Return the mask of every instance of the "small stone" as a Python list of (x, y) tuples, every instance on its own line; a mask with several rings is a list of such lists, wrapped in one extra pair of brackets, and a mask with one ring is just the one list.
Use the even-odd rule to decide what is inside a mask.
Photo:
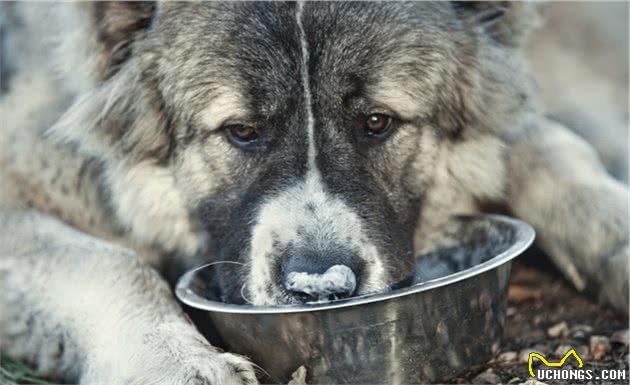
[(584, 360), (590, 359), (589, 349), (588, 346), (584, 345), (581, 345), (576, 348), (575, 349), (577, 354)]
[(572, 335), (576, 338), (583, 338), (587, 335), (591, 333), (592, 333), (593, 329), (591, 326), (582, 324), (577, 324), (579, 325), (574, 325), (571, 329)]
[(559, 357), (563, 357), (568, 351), (572, 349), (572, 347), (568, 345), (560, 345), (555, 349), (554, 354), (555, 356)]
[(518, 362), (523, 363), (527, 363), (529, 359), (529, 356), (531, 352), (537, 352), (536, 349), (532, 348), (524, 348), (526, 349), (521, 349), (518, 354)]
[(504, 363), (516, 361), (518, 357), (518, 353), (513, 351), (507, 351), (500, 354), (499, 355), (495, 361), (500, 362)]
[(506, 316), (510, 317), (515, 315), (517, 313), (517, 309), (514, 307), (508, 307), (506, 311)]
[(561, 322), (556, 324), (552, 326), (547, 329), (547, 335), (551, 338), (556, 338), (561, 337), (566, 338), (569, 334), (569, 329), (567, 323), (564, 321)]
[(476, 376), (472, 381), (472, 384), (498, 384), (500, 381), (500, 377), (496, 374), (494, 372), (492, 368), (491, 368)]
[(590, 355), (591, 355), (593, 359), (597, 360), (601, 360), (611, 350), (611, 346), (609, 338), (604, 336), (591, 336), (589, 342)]
[(611, 342), (627, 346), (629, 345), (630, 339), (629, 329), (622, 329), (624, 330), (615, 331), (617, 332), (613, 333), (610, 339)]

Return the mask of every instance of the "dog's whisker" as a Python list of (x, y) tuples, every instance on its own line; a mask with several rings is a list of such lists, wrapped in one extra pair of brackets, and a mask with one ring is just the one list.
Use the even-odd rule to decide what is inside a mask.
[(222, 260), (218, 260), (220, 261), (214, 261), (205, 265), (206, 266), (208, 267), (211, 266), (218, 264), (233, 264), (240, 265), (244, 266), (248, 264), (236, 261)]
[(240, 294), (243, 300), (248, 304), (253, 305), (253, 302), (247, 298), (245, 294), (246, 286), (247, 283), (244, 283), (241, 287)]

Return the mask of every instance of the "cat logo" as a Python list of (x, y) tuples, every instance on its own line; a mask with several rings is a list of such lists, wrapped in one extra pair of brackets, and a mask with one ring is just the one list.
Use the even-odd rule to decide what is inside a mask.
[(530, 352), (528, 359), (528, 367), (530, 376), (536, 378), (533, 368), (533, 359), (536, 358), (540, 360), (545, 366), (550, 367), (562, 367), (565, 363), (568, 358), (572, 355), (576, 360), (580, 369), (584, 366), (583, 361), (580, 356), (576, 352), (573, 348), (568, 351), (564, 355), (560, 361), (556, 362), (549, 362), (545, 357), (540, 354), (536, 352)]

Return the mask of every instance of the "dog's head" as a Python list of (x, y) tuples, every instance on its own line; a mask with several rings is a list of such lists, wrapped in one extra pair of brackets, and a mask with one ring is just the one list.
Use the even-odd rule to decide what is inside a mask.
[[(296, 302), (331, 296), (340, 297), (380, 290), (413, 275), (414, 235), (423, 207), (423, 198), (431, 184), (444, 149), (475, 135), (471, 130), (493, 129), (494, 120), (519, 103), (501, 100), (518, 94), (506, 78), (487, 78), (503, 72), (516, 43), (514, 31), (520, 24), (502, 17), (506, 8), (450, 3), (250, 3), (102, 4), (96, 6), (98, 59), (99, 92), (108, 96), (106, 132), (99, 141), (108, 141), (127, 157), (131, 169), (141, 163), (168, 172), (173, 192), (153, 204), (185, 207), (189, 231), (205, 236), (194, 248), (216, 259), (244, 263), (241, 275), (226, 273), (220, 278), (225, 291), (236, 297), (242, 292), (255, 304)], [(121, 101), (109, 100), (114, 92), (126, 95)], [(139, 179), (129, 178), (128, 183), (143, 184)], [(135, 217), (152, 214), (137, 210)], [(153, 224), (169, 229), (169, 223)], [(150, 170), (142, 175), (151, 181)]]

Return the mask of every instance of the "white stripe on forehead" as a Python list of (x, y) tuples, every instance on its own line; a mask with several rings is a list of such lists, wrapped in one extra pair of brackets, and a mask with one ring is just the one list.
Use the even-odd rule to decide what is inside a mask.
[[(274, 273), (277, 263), (282, 263), (280, 258), (290, 244), (313, 248), (314, 252), (325, 251), (327, 246), (342, 244), (350, 253), (355, 253), (366, 265), (359, 294), (379, 290), (385, 288), (387, 272), (376, 247), (366, 236), (362, 218), (340, 198), (328, 193), (324, 187), (323, 179), (316, 165), (315, 120), (313, 112), (313, 99), (310, 86), (308, 66), (310, 54), (303, 24), (304, 3), (299, 1), (296, 10), (296, 19), (299, 32), (302, 52), (301, 74), (304, 91), (308, 146), (307, 155), (308, 162), (306, 178), (266, 198), (262, 203), (251, 231), (249, 271), (246, 287), (249, 299), (256, 305), (279, 303), (286, 299), (280, 283), (275, 281)], [(312, 239), (308, 242), (304, 234)]]
[[(308, 150), (308, 172), (309, 177), (319, 177), (315, 162), (316, 154), (314, 127), (315, 123), (312, 105), (312, 95), (310, 87), (308, 65), (310, 57), (305, 31), (303, 25), (303, 14), (304, 2), (300, 0), (297, 4), (296, 16), (300, 37), (302, 56), (302, 62), (301, 71), (304, 90), (305, 103), (307, 120)], [(312, 175), (313, 171), (317, 175)]]

